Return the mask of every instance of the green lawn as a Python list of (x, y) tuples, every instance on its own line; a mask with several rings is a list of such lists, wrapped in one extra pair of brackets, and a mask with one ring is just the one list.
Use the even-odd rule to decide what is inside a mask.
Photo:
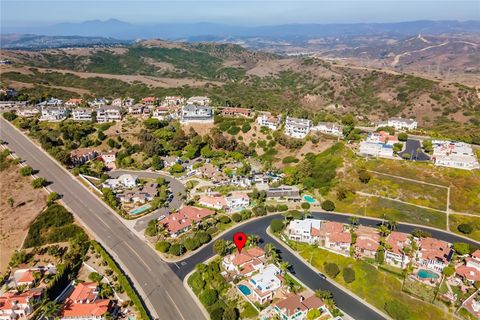
[(342, 201), (334, 200), (336, 207), (336, 211), (361, 215), (379, 218), (393, 218), (397, 221), (406, 222), (422, 225), (434, 227), (441, 229), (446, 229), (446, 214), (438, 211), (421, 208), (411, 205), (401, 203), (386, 199), (374, 197), (363, 197), (352, 194)]
[(323, 265), (326, 262), (338, 264), (340, 270), (346, 267), (352, 268), (355, 272), (355, 281), (349, 284), (346, 283), (340, 273), (334, 280), (343, 286), (347, 288), (379, 309), (384, 310), (385, 303), (391, 301), (395, 300), (402, 304), (409, 314), (407, 319), (452, 319), (450, 315), (439, 308), (433, 305), (414, 298), (401, 291), (402, 281), (396, 276), (386, 272), (380, 271), (374, 266), (362, 261), (342, 256), (316, 247), (301, 243), (290, 242), (293, 249), (297, 251), (307, 260), (311, 260), (312, 265), (320, 271), (325, 272)]
[[(465, 236), (475, 240), (480, 241), (480, 217), (476, 217), (460, 215), (456, 214), (451, 214), (449, 217), (450, 230), (455, 233)], [(464, 234), (457, 230), (458, 225), (462, 224), (465, 223), (469, 224), (473, 226), (474, 230), (471, 234)]]

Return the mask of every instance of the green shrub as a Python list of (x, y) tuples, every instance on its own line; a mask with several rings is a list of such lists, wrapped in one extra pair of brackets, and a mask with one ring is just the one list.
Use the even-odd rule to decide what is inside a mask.
[(467, 223), (463, 223), (463, 224), (458, 225), (457, 230), (465, 234), (471, 234), (473, 232), (473, 228), (474, 229), (472, 225)]
[(188, 238), (183, 241), (183, 243), (184, 247), (188, 250), (191, 251), (196, 249), (201, 245), (198, 239), (194, 238)]
[(210, 316), (211, 320), (222, 320), (224, 312), (224, 309), (220, 307), (215, 309), (214, 309), (210, 312)]
[(17, 115), (11, 112), (5, 112), (4, 111), (3, 116), (7, 121), (12, 121), (16, 119), (17, 117)]
[(310, 209), (311, 205), (307, 202), (303, 202), (301, 205), (301, 208), (305, 210), (306, 210)]
[(403, 159), (408, 160), (411, 158), (411, 154), (409, 153), (403, 153), (402, 156)]
[(284, 227), (284, 224), (282, 220), (274, 219), (273, 219), (270, 224), (270, 228), (272, 232), (276, 233), (282, 231)]
[(198, 231), (194, 236), (202, 245), (208, 243), (211, 239), (211, 235), (209, 233), (202, 231)]
[(60, 199), (61, 198), (59, 194), (56, 192), (51, 192), (47, 197), (47, 202), (49, 205), (55, 202), (55, 201)]
[(226, 241), (222, 239), (219, 239), (215, 241), (213, 245), (213, 249), (214, 253), (219, 255), (221, 256), (225, 256), (228, 252), (228, 247)]
[(96, 251), (100, 253), (104, 261), (106, 261), (109, 268), (113, 270), (116, 274), (118, 278), (118, 282), (125, 291), (130, 300), (131, 300), (137, 309), (140, 314), (140, 318), (143, 320), (149, 320), (150, 318), (137, 292), (133, 288), (131, 284), (128, 279), (116, 263), (108, 253), (104, 249), (98, 242), (92, 240), (92, 244)]
[(168, 252), (171, 246), (171, 244), (167, 241), (158, 241), (155, 246), (156, 250), (157, 250), (163, 253)]
[(179, 256), (183, 254), (185, 251), (185, 249), (183, 245), (181, 244), (176, 243), (176, 244), (171, 245), (168, 251), (168, 253), (175, 256)]
[(238, 223), (239, 222), (242, 220), (242, 216), (238, 213), (233, 213), (231, 217), (233, 221)]
[(371, 180), (371, 176), (369, 172), (365, 170), (361, 169), (363, 170), (359, 170), (358, 174), (360, 182), (366, 184)]
[(333, 211), (335, 210), (335, 206), (334, 202), (331, 201), (331, 200), (328, 200), (324, 201), (321, 205), (322, 209), (328, 211)]
[(20, 168), (20, 174), (23, 176), (28, 176), (32, 175), (34, 171), (32, 167), (28, 166), (27, 166)]
[(34, 189), (38, 189), (43, 187), (47, 185), (47, 180), (44, 178), (37, 178), (32, 181), (32, 186)]
[(205, 287), (206, 283), (199, 272), (195, 272), (189, 277), (188, 282), (188, 283), (194, 292), (198, 295)]
[(298, 163), (299, 161), (300, 160), (293, 156), (288, 156), (284, 158), (283, 158), (282, 162), (283, 164)]
[(200, 300), (204, 305), (209, 306), (215, 303), (218, 299), (218, 294), (217, 290), (213, 289), (206, 289), (199, 295)]
[(99, 283), (103, 278), (103, 276), (96, 272), (92, 272), (88, 275), (88, 279), (94, 282), (95, 282)]
[(86, 237), (86, 236), (82, 228), (73, 224), (74, 220), (73, 215), (62, 206), (58, 204), (51, 204), (34, 220), (29, 229), (24, 245), (26, 248), (38, 246), (53, 242), (61, 242), (66, 241), (72, 238), (81, 237)]
[(401, 141), (407, 141), (408, 139), (408, 134), (403, 132), (401, 133), (399, 133), (398, 136), (398, 140)]
[(243, 133), (246, 133), (250, 131), (251, 130), (251, 126), (249, 122), (244, 122), (241, 129)]
[(224, 224), (227, 224), (231, 222), (231, 221), (230, 217), (223, 215), (224, 216), (220, 216), (219, 221)]
[(355, 281), (355, 271), (351, 268), (347, 267), (343, 269), (342, 274), (343, 278), (346, 283), (350, 283), (354, 281)]
[(325, 271), (330, 277), (335, 278), (340, 272), (338, 265), (334, 263), (327, 263), (325, 266)]
[(276, 206), (276, 210), (279, 212), (284, 212), (288, 210), (288, 206), (284, 204), (279, 204)]
[(235, 320), (239, 319), (239, 313), (237, 308), (233, 307), (229, 307), (224, 311), (223, 320)]
[(227, 132), (232, 135), (235, 135), (239, 133), (241, 129), (237, 126), (234, 126), (230, 128), (230, 130), (229, 128)]

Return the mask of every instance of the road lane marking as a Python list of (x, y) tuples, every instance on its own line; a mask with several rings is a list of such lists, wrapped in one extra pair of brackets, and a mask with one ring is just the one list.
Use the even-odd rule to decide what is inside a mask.
[(180, 310), (175, 302), (170, 295), (168, 291), (169, 290), (165, 290), (165, 292), (171, 301), (174, 305), (177, 311), (182, 319), (185, 320), (185, 319), (182, 314)]

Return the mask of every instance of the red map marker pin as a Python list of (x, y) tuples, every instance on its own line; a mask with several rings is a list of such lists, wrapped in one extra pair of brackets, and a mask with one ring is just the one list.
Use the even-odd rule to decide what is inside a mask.
[(247, 240), (247, 237), (245, 233), (243, 232), (239, 232), (235, 234), (234, 233), (233, 240), (239, 252), (240, 254), (241, 252), (241, 251), (245, 245)]

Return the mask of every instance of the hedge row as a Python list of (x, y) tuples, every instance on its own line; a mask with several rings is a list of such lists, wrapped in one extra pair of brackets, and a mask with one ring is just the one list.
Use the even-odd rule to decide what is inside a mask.
[(107, 263), (110, 269), (112, 269), (117, 275), (119, 284), (120, 284), (136, 307), (140, 314), (141, 319), (146, 320), (151, 319), (140, 297), (133, 287), (128, 279), (117, 264), (113, 259), (98, 242), (92, 240), (92, 244), (96, 251), (99, 252), (102, 257)]

